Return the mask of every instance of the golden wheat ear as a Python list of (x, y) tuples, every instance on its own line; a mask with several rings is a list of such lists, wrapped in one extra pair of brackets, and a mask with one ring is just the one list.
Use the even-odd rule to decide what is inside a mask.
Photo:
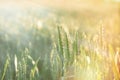
[(118, 47), (116, 50), (115, 58), (115, 62), (117, 69), (117, 70), (119, 73), (120, 75), (120, 49)]

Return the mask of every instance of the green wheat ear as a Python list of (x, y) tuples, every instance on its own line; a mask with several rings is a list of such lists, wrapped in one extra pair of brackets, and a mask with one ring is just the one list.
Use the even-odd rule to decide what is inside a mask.
[(75, 39), (74, 46), (75, 56), (78, 55), (78, 32), (76, 32), (75, 35)]
[(63, 56), (63, 48), (62, 37), (61, 32), (61, 28), (62, 27), (58, 26), (58, 37), (59, 49), (60, 54)]
[(60, 71), (62, 72), (61, 76), (64, 76), (64, 60), (63, 47), (62, 38), (61, 31), (61, 27), (59, 26), (57, 27), (58, 31), (58, 41), (59, 53), (61, 54), (59, 54), (61, 61), (62, 70)]
[(75, 54), (71, 54), (72, 59), (72, 63), (77, 59), (78, 51), (79, 51), (78, 42), (78, 32), (76, 31), (74, 35), (75, 35), (72, 46), (73, 50), (73, 53)]
[(66, 48), (66, 55), (67, 61), (67, 65), (69, 65), (70, 59), (70, 52), (69, 48), (70, 50), (69, 43), (68, 36), (66, 32), (64, 31), (65, 38)]

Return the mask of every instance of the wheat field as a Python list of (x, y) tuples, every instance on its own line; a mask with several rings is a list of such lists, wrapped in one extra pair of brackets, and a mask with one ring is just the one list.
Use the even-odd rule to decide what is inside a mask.
[(25, 0), (27, 1), (19, 0), (18, 1), (12, 0), (11, 1), (5, 0), (6, 1), (0, 0), (0, 80), (120, 80), (120, 5), (119, 0), (115, 2), (114, 0), (109, 1), (107, 0), (78, 0), (50, 0), (52, 1), (46, 0), (43, 1), (39, 0), (32, 1)]

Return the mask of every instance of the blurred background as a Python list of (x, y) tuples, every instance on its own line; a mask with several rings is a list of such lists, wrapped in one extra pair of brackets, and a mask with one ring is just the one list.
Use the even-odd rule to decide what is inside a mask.
[[(96, 26), (100, 24), (103, 24), (106, 35), (105, 36), (109, 37), (109, 36), (114, 39), (114, 37), (120, 38), (119, 34), (120, 34), (119, 30), (120, 20), (120, 1), (118, 0), (29, 0), (31, 1), (25, 0), (0, 0), (0, 18), (2, 22), (0, 22), (4, 25), (8, 25), (9, 23), (9, 22), (13, 22), (15, 24), (26, 25), (30, 23), (31, 24), (35, 22), (38, 25), (43, 25), (50, 26), (46, 24), (48, 20), (54, 23), (62, 23), (65, 18), (67, 20), (63, 22), (66, 23), (67, 21), (67, 26), (69, 26), (69, 28), (71, 24), (76, 24), (75, 28), (76, 27), (83, 26), (87, 26), (89, 31), (87, 32), (96, 32), (94, 25), (95, 26)], [(115, 43), (118, 45), (119, 44), (119, 40)], [(85, 27), (81, 27), (83, 30), (83, 28), (86, 29)], [(7, 24), (3, 24), (3, 22), (4, 22)], [(7, 28), (11, 28), (10, 26)], [(71, 23), (70, 20), (70, 18), (71, 19)], [(23, 22), (20, 21), (24, 20), (23, 21)], [(89, 27), (87, 25), (88, 23)], [(110, 40), (109, 38), (108, 42)], [(73, 19), (74, 17), (74, 20), (72, 20)], [(90, 28), (93, 27), (94, 27), (94, 28)], [(34, 14), (34, 18), (33, 16)], [(71, 17), (68, 17), (69, 16)], [(25, 22), (26, 21), (28, 22)], [(94, 31), (91, 31), (92, 30)], [(8, 22), (8, 24), (7, 23)]]

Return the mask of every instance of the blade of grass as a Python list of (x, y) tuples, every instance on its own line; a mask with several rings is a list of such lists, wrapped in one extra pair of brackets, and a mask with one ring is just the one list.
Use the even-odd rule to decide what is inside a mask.
[[(39, 77), (39, 75), (37, 65), (40, 59), (40, 56), (35, 63), (33, 68), (31, 69), (30, 76), (30, 80), (34, 80), (32, 79), (35, 78), (35, 71)], [(31, 60), (33, 60), (30, 56), (29, 56)], [(32, 61), (32, 62), (33, 62), (34, 61)]]
[(8, 57), (5, 63), (4, 68), (4, 69), (1, 80), (4, 80), (7, 69), (9, 65), (9, 57)]

